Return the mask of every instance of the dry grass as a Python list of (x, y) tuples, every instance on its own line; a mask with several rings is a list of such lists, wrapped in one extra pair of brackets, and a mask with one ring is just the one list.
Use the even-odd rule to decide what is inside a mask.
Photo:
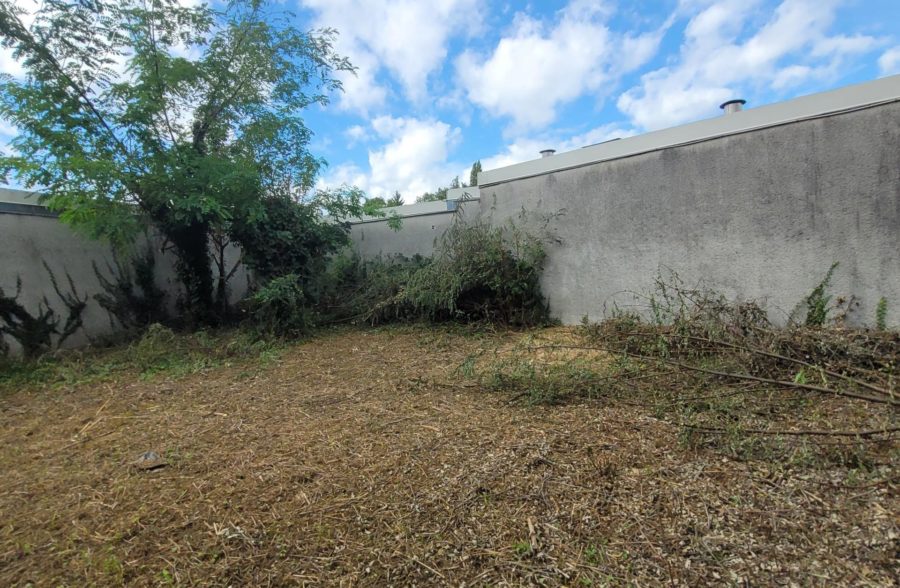
[[(478, 379), (459, 377), (457, 368), (475, 354), (486, 371), (494, 349), (513, 350), (523, 342), (572, 342), (573, 332), (566, 329), (478, 336), (421, 328), (338, 331), (286, 349), (262, 367), (249, 359), (207, 367), (174, 378), (162, 371), (145, 380), (126, 370), (61, 388), (29, 383), (0, 393), (0, 585), (161, 585), (395, 585), (511, 586), (530, 585), (890, 585), (896, 582), (898, 543), (897, 444), (892, 438), (866, 449), (866, 464), (731, 455), (721, 447), (685, 438), (684, 430), (665, 421), (653, 406), (617, 395), (574, 399), (560, 406), (531, 406), (483, 390)], [(169, 465), (149, 472), (129, 464), (149, 449), (160, 454)], [(866, 412), (855, 400), (830, 398), (826, 414), (846, 406), (848, 416)], [(566, 361), (610, 362), (611, 358), (589, 351), (586, 359), (567, 351)], [(559, 357), (547, 353), (535, 360), (558, 364)]]

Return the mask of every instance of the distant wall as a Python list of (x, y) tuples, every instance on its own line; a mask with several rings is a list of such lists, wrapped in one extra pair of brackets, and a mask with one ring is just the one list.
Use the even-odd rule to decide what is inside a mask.
[(783, 319), (822, 279), (832, 262), (839, 262), (831, 292), (859, 297), (860, 307), (850, 318), (857, 323), (873, 323), (879, 298), (888, 299), (888, 324), (900, 327), (900, 101), (818, 118), (775, 126), (560, 171), (480, 186), (483, 214), (495, 223), (515, 216), (522, 210), (563, 213), (550, 227), (562, 243), (549, 245), (543, 286), (553, 313), (565, 323), (575, 323), (585, 315), (597, 317), (614, 304), (627, 308), (634, 301), (631, 292), (648, 290), (659, 271), (675, 270), (688, 285), (702, 281), (734, 298), (763, 300), (774, 318)]
[[(93, 269), (94, 261), (106, 277), (111, 277), (107, 265), (114, 263), (109, 245), (80, 236), (42, 207), (36, 206), (33, 198), (26, 192), (0, 188), (0, 286), (8, 296), (15, 293), (17, 278), (21, 279), (22, 291), (19, 301), (30, 312), (35, 313), (44, 297), (65, 322), (66, 311), (53, 289), (49, 274), (43, 265), (45, 261), (54, 274), (63, 293), (69, 292), (67, 274), (71, 276), (80, 297), (87, 295), (89, 301), (83, 316), (85, 327), (66, 341), (64, 347), (83, 346), (95, 338), (115, 333), (118, 328), (93, 297), (103, 291)], [(169, 303), (173, 305), (180, 291), (171, 256), (160, 252), (156, 242), (157, 270), (157, 285), (169, 292)], [(239, 270), (230, 282), (232, 297), (241, 297), (246, 288), (246, 274)], [(6, 338), (14, 354), (20, 351), (16, 342)], [(236, 259), (236, 252), (232, 251), (232, 262)], [(137, 245), (143, 248), (145, 242)]]
[(445, 201), (405, 206), (397, 209), (401, 216), (401, 227), (398, 231), (391, 228), (386, 218), (370, 219), (352, 224), (350, 234), (353, 248), (363, 258), (383, 257), (387, 258), (399, 255), (406, 257), (423, 256), (430, 256), (433, 252), (437, 241), (457, 217), (477, 215), (479, 211), (479, 204), (477, 200), (463, 202)]

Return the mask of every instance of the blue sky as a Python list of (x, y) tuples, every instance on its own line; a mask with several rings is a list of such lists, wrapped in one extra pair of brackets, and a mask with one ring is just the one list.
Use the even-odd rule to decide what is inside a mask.
[[(285, 0), (284, 9), (294, 11), (300, 28), (331, 27), (340, 31), (337, 49), (350, 58), (359, 71), (344, 79), (345, 90), (326, 107), (309, 110), (306, 121), (316, 134), (311, 149), (330, 163), (320, 179), (321, 185), (355, 184), (377, 197), (399, 190), (410, 203), (421, 193), (447, 184), (456, 174), (466, 179), (471, 162), (479, 158), (487, 169), (535, 158), (541, 148), (567, 149), (719, 115), (719, 103), (740, 96), (752, 107), (900, 72), (900, 0), (721, 0), (674, 0), (655, 2), (452, 0)], [(0, 72), (16, 68), (7, 56), (0, 54)], [(0, 125), (0, 142), (12, 131)]]

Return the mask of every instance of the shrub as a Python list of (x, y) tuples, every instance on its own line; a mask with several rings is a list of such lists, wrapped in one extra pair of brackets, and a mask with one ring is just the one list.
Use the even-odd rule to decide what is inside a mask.
[(411, 277), (418, 270), (431, 261), (418, 255), (413, 258), (397, 256), (387, 259), (362, 260), (354, 253), (346, 252), (333, 259), (322, 278), (311, 285), (314, 289), (313, 296), (317, 301), (317, 308), (326, 322), (363, 322), (377, 324), (414, 318), (411, 307), (403, 301), (403, 292)]
[(482, 321), (517, 326), (538, 325), (548, 321), (548, 308), (540, 290), (539, 281), (545, 255), (541, 241), (512, 225), (496, 228), (481, 223), (471, 224), (455, 222), (439, 241), (433, 258), (395, 258), (363, 261), (352, 255), (339, 256), (332, 261), (318, 300), (322, 314), (336, 321), (353, 320), (377, 323), (400, 320), (458, 321), (473, 322)]
[(289, 274), (271, 280), (262, 288), (249, 298), (248, 305), (248, 311), (252, 321), (260, 331), (281, 336), (297, 336), (306, 332), (314, 323), (313, 315), (308, 306), (306, 297), (300, 283), (300, 277), (295, 274)]
[(262, 201), (263, 213), (258, 217), (236, 220), (231, 227), (231, 234), (243, 251), (243, 260), (261, 282), (292, 274), (307, 279), (317, 271), (321, 271), (324, 259), (348, 242), (347, 225), (323, 220), (319, 209), (313, 204), (299, 203), (285, 195), (268, 197)]
[(458, 221), (452, 225), (442, 237), (432, 261), (415, 272), (403, 292), (403, 301), (411, 306), (415, 315), (435, 321), (444, 320), (485, 321), (513, 325), (534, 325), (547, 322), (548, 309), (540, 289), (540, 277), (545, 257), (543, 245), (537, 238), (512, 225), (495, 228), (483, 223), (467, 224)]

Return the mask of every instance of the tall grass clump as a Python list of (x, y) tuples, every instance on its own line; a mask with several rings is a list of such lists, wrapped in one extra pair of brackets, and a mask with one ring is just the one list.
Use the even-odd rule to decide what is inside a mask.
[(288, 274), (271, 280), (248, 299), (246, 306), (253, 325), (261, 332), (278, 336), (298, 336), (308, 331), (314, 323), (314, 312), (309, 308), (308, 300), (301, 285), (299, 276), (295, 274)]
[(437, 243), (433, 258), (401, 258), (362, 260), (351, 255), (335, 258), (321, 289), (320, 308), (323, 316), (330, 316), (332, 321), (350, 321), (376, 323), (417, 320), (432, 321), (486, 322), (515, 326), (543, 325), (548, 319), (548, 309), (539, 284), (545, 256), (544, 248), (539, 239), (511, 224), (496, 228), (482, 223), (455, 222)]
[(411, 306), (414, 316), (434, 321), (451, 320), (492, 322), (519, 326), (540, 324), (546, 322), (548, 315), (547, 305), (541, 292), (539, 282), (546, 254), (541, 241), (513, 224), (496, 227), (481, 223), (454, 223), (443, 236), (432, 261), (413, 273), (403, 293), (403, 302)]

